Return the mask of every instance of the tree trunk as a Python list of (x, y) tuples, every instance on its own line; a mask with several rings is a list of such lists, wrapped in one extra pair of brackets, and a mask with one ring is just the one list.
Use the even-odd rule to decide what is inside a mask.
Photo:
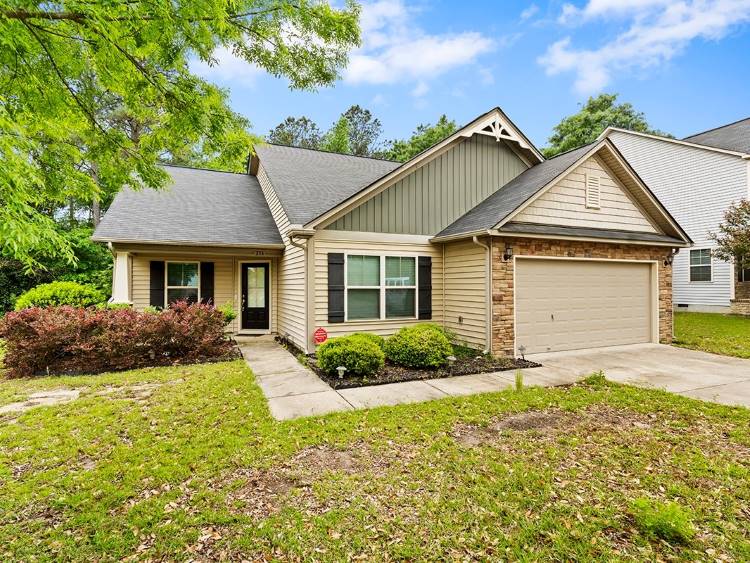
[[(92, 218), (94, 229), (99, 225), (101, 218), (101, 211), (99, 198), (98, 194), (94, 196), (92, 204)], [(99, 184), (98, 171), (95, 163), (91, 168), (91, 175), (94, 182), (98, 188)]]

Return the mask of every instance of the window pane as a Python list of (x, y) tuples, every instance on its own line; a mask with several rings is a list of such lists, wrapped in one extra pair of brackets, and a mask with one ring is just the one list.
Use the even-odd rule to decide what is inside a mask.
[(401, 317), (415, 317), (415, 289), (386, 289), (386, 318)]
[(186, 300), (191, 303), (197, 302), (198, 298), (198, 290), (191, 288), (185, 288), (183, 289), (167, 289), (167, 295), (168, 303), (172, 303), (176, 301), (182, 300)]
[(691, 266), (690, 271), (690, 281), (711, 281), (711, 266)]
[(248, 291), (247, 299), (248, 299), (247, 307), (257, 308), (261, 308), (265, 307), (265, 267), (248, 267), (247, 273)]
[(198, 287), (198, 264), (194, 263), (168, 263), (167, 284), (169, 286), (181, 286)]
[(347, 257), (347, 282), (349, 286), (380, 286), (380, 260), (378, 256), (350, 256)]
[(697, 265), (710, 265), (711, 261), (711, 249), (702, 249), (698, 250), (690, 250), (690, 264), (694, 266)]
[(379, 305), (380, 297), (380, 290), (376, 289), (349, 289), (347, 292), (347, 316), (349, 320), (364, 319), (376, 319), (380, 317)]
[(415, 258), (405, 257), (386, 257), (385, 285), (390, 286), (412, 286), (416, 285), (415, 267)]

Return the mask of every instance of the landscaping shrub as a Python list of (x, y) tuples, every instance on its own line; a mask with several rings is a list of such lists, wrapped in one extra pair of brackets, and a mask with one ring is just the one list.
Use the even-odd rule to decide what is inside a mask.
[(343, 366), (347, 368), (346, 375), (367, 377), (377, 372), (384, 364), (385, 356), (383, 351), (371, 335), (365, 335), (361, 333), (357, 333), (348, 336), (333, 338), (321, 345), (316, 354), (319, 366), (326, 373), (330, 375), (337, 375), (336, 367)]
[(102, 303), (105, 299), (103, 294), (93, 286), (85, 285), (69, 281), (58, 281), (39, 285), (22, 294), (16, 301), (15, 306), (16, 311), (32, 307), (49, 307), (65, 305), (76, 307), (85, 307)]
[(452, 355), (453, 349), (449, 339), (444, 330), (437, 325), (426, 323), (422, 323), (412, 326), (404, 327), (395, 334), (386, 340), (384, 349), (387, 358), (394, 363), (407, 367), (418, 368), (436, 368), (446, 365), (448, 356)]
[(352, 333), (351, 337), (352, 336), (360, 337), (370, 341), (382, 349), (384, 348), (385, 340), (384, 338), (380, 336), (373, 333), (362, 332)]
[(0, 337), (5, 338), (7, 347), (5, 363), (11, 377), (53, 373), (94, 373), (199, 361), (225, 356), (231, 352), (231, 343), (224, 338), (224, 315), (210, 305), (179, 302), (159, 313), (138, 312), (130, 308), (80, 308), (65, 306), (44, 308), (36, 307), (8, 313), (0, 322)]
[(232, 302), (227, 302), (222, 305), (216, 308), (224, 315), (225, 324), (229, 324), (237, 318), (237, 314), (235, 310)]
[(632, 511), (637, 526), (646, 537), (656, 537), (672, 543), (687, 544), (694, 538), (695, 532), (690, 515), (676, 503), (672, 502), (666, 503), (645, 498), (638, 498), (632, 504)]

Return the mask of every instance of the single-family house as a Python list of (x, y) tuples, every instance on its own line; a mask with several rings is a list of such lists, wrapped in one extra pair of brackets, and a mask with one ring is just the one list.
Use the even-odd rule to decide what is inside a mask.
[(673, 267), (673, 298), (676, 310), (713, 311), (724, 312), (730, 310), (730, 303), (735, 312), (750, 314), (750, 268), (739, 267), (733, 263), (721, 261), (712, 254), (716, 243), (709, 238), (709, 232), (716, 232), (726, 210), (734, 202), (750, 197), (750, 118), (679, 140), (613, 128), (606, 130), (600, 138), (610, 139), (639, 175), (685, 230), (696, 244), (690, 249), (675, 256)]
[(690, 239), (608, 137), (547, 161), (501, 109), (496, 107), (405, 163), (273, 145), (257, 146), (246, 175), (166, 166), (173, 181), (169, 189), (120, 192), (93, 236), (109, 243), (114, 254), (113, 299), (141, 309), (183, 299), (232, 304), (239, 316), (229, 328), (239, 334), (276, 333), (310, 353), (322, 339), (361, 330), (387, 335), (406, 325), (427, 321), (446, 326), (461, 343), (493, 353), (510, 355), (644, 342), (672, 341), (672, 260), (676, 250), (691, 245)]

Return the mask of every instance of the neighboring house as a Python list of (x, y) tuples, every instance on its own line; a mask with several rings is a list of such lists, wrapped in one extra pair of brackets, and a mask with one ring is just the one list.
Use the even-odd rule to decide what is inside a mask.
[[(696, 245), (688, 251), (681, 252), (675, 257), (673, 271), (673, 297), (676, 309), (703, 311), (727, 311), (732, 300), (750, 299), (750, 270), (738, 268), (733, 264), (722, 261), (712, 255), (715, 243), (709, 239), (709, 232), (716, 232), (726, 210), (734, 202), (750, 197), (750, 118), (680, 140), (611, 128), (605, 131), (600, 138), (609, 138), (694, 241)], [(737, 311), (750, 313), (750, 305), (740, 301), (734, 304)]]
[(115, 255), (113, 301), (132, 303), (137, 310), (183, 298), (233, 304), (239, 314), (230, 329), (238, 333), (277, 333), (310, 353), (320, 338), (367, 330), (386, 336), (406, 325), (428, 321), (448, 327), (462, 343), (497, 354), (517, 354), (642, 342), (670, 342), (672, 337), (671, 259), (674, 249), (690, 246), (689, 238), (607, 138), (547, 161), (502, 111), (496, 107), (406, 163), (401, 163), (272, 145), (257, 147), (246, 175), (167, 167), (174, 181), (169, 191), (120, 192), (94, 234), (94, 240), (109, 242)]

